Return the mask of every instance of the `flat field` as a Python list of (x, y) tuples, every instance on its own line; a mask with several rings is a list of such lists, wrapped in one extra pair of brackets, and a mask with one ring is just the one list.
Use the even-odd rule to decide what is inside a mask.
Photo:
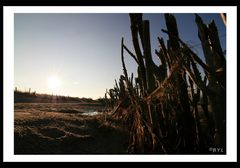
[(86, 105), (79, 103), (14, 103), (14, 153), (17, 154), (122, 154), (126, 153), (129, 139), (127, 131), (117, 124), (111, 123), (105, 120), (105, 116), (101, 106)]

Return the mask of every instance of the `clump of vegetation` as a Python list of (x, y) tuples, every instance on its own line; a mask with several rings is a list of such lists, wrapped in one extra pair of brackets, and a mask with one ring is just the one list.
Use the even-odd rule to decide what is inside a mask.
[[(129, 153), (157, 153), (172, 154), (181, 153), (185, 154), (204, 153), (211, 153), (209, 147), (222, 147), (226, 153), (226, 66), (226, 61), (220, 43), (217, 28), (213, 20), (209, 25), (204, 24), (200, 16), (195, 15), (195, 20), (198, 27), (198, 34), (201, 41), (205, 62), (183, 41), (179, 37), (176, 19), (173, 14), (165, 14), (165, 18), (167, 30), (161, 30), (168, 35), (167, 46), (166, 46), (163, 38), (158, 38), (160, 48), (155, 50), (155, 54), (160, 60), (161, 64), (157, 65), (153, 62), (150, 41), (149, 20), (142, 20), (142, 14), (130, 14), (132, 42), (134, 48), (134, 52), (130, 51), (124, 43), (124, 39), (122, 37), (121, 46), (121, 54), (123, 73), (115, 84), (114, 88), (107, 91), (105, 95), (105, 101), (107, 105), (111, 110), (111, 117), (125, 123), (129, 127), (130, 136), (128, 150)], [(125, 51), (136, 61), (138, 73), (135, 79), (132, 73), (130, 77), (127, 71), (124, 60), (125, 55)], [(200, 69), (203, 69), (204, 74), (200, 73)]]

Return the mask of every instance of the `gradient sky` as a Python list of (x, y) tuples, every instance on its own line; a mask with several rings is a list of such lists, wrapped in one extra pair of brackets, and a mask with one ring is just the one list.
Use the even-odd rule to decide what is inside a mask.
[[(47, 93), (51, 94), (53, 91), (48, 89), (47, 81), (50, 76), (55, 75), (60, 79), (61, 85), (53, 94), (78, 97), (96, 98), (103, 97), (106, 90), (114, 86), (114, 80), (119, 78), (122, 73), (123, 75), (121, 62), (120, 49), (121, 38), (124, 37), (126, 46), (132, 50), (132, 46), (130, 32), (130, 22), (128, 14), (85, 14), (81, 13), (77, 14), (46, 14), (42, 13), (36, 14), (26, 13), (28, 14), (20, 13), (14, 15), (14, 84), (18, 89), (23, 90), (30, 88), (38, 93)], [(180, 37), (186, 42), (194, 47), (193, 50), (204, 60), (199, 39), (197, 33), (197, 28), (194, 14), (173, 14), (176, 16)], [(156, 64), (159, 64), (158, 58), (154, 54), (154, 50), (158, 48), (158, 44), (157, 37), (167, 38), (166, 34), (162, 33), (161, 28), (166, 29), (164, 14), (144, 14), (144, 19), (150, 19), (151, 41), (153, 53), (153, 58)], [(223, 50), (226, 48), (226, 29), (219, 15), (220, 14), (199, 14), (203, 19), (205, 23), (209, 23), (214, 18), (218, 29)], [(126, 54), (125, 59), (128, 71), (136, 74), (136, 65), (130, 56)]]

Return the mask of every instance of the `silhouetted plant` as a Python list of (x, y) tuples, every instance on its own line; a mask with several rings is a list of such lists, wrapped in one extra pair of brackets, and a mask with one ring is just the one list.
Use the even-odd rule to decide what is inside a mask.
[[(123, 71), (123, 75), (120, 76), (119, 82), (115, 81), (115, 87), (107, 92), (110, 98), (109, 103), (113, 110), (112, 117), (122, 118), (129, 127), (130, 136), (128, 153), (209, 153), (209, 147), (215, 146), (225, 148), (226, 128), (225, 124), (226, 116), (226, 61), (220, 44), (216, 26), (213, 20), (207, 27), (203, 22), (200, 16), (196, 15), (196, 21), (198, 28), (206, 63), (204, 63), (192, 49), (184, 42), (179, 37), (176, 19), (173, 14), (164, 14), (167, 28), (167, 30), (161, 30), (168, 35), (167, 47), (165, 46), (163, 38), (158, 38), (159, 46), (159, 50), (155, 50), (156, 56), (160, 59), (161, 65), (157, 66), (152, 59), (149, 26), (150, 28), (149, 20), (142, 20), (142, 14), (129, 14), (130, 18), (132, 39), (134, 52), (130, 51), (124, 43), (124, 39), (122, 37), (121, 46), (121, 56)], [(132, 74), (129, 78), (124, 59), (124, 50), (137, 62), (137, 76), (134, 83)], [(205, 73), (201, 75), (198, 66), (202, 68)]]

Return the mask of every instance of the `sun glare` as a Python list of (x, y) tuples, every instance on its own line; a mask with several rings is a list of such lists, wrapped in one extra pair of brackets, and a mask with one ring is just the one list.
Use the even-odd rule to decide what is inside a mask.
[(60, 84), (60, 82), (59, 78), (55, 76), (52, 76), (48, 78), (48, 88), (52, 91), (54, 91), (59, 88)]

